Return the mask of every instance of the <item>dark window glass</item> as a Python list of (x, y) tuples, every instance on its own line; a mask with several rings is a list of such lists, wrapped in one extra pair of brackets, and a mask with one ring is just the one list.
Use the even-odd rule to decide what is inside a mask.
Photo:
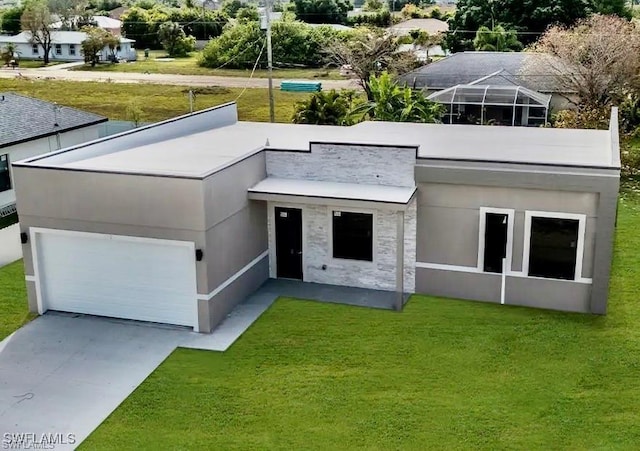
[(508, 215), (504, 214), (486, 213), (485, 229), (484, 268), (484, 272), (502, 273), (502, 260), (506, 257), (507, 245)]
[(11, 189), (11, 185), (9, 167), (9, 160), (8, 155), (0, 155), (0, 192), (9, 190)]
[(333, 257), (336, 258), (371, 261), (373, 260), (373, 214), (358, 213), (333, 211)]
[(531, 234), (529, 264), (529, 276), (573, 280), (575, 276), (579, 220), (565, 219), (533, 217), (531, 221)]

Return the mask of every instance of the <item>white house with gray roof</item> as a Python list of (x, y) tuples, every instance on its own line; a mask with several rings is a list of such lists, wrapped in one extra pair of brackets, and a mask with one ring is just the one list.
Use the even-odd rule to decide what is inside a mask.
[(13, 164), (30, 310), (40, 313), (53, 310), (173, 324), (208, 333), (238, 304), (270, 278), (294, 279), (301, 282), (367, 288), (390, 293), (401, 310), (408, 292), (595, 314), (606, 313), (620, 170), (617, 118), (614, 110), (609, 131), (462, 125), (368, 122), (348, 127), (238, 122), (236, 105), (232, 103)]
[[(76, 31), (52, 31), (52, 46), (49, 55), (51, 61), (84, 61), (84, 56), (82, 50), (81, 44), (87, 37), (87, 33)], [(16, 45), (16, 59), (25, 59), (34, 60), (43, 58), (43, 50), (41, 46), (31, 41), (31, 33), (26, 30), (14, 36), (0, 35), (0, 50), (10, 44)], [(115, 50), (115, 55), (118, 59), (125, 60), (136, 60), (136, 54), (134, 46), (135, 41), (131, 39), (120, 37), (120, 43)], [(112, 52), (107, 46), (100, 52), (100, 60), (104, 61), (108, 61)]]
[(91, 113), (63, 106), (10, 92), (0, 93), (0, 217), (15, 212), (15, 196), (11, 163), (17, 161), (96, 139), (101, 136), (107, 118)]

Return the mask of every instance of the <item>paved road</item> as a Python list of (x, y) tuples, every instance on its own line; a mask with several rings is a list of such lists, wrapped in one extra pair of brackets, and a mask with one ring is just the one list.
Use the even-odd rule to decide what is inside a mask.
[[(53, 66), (45, 69), (19, 69), (15, 70), (7, 69), (0, 69), (0, 78), (15, 78), (19, 76), (30, 78), (78, 81), (109, 81), (119, 83), (145, 83), (190, 86), (220, 86), (234, 88), (268, 88), (268, 80), (263, 78), (226, 77), (218, 76), (188, 75), (156, 74), (127, 73), (119, 72), (70, 71)], [(322, 82), (323, 89), (342, 89), (347, 88), (354, 89), (358, 88), (354, 80), (317, 80)], [(274, 79), (274, 86), (279, 87), (282, 79)]]

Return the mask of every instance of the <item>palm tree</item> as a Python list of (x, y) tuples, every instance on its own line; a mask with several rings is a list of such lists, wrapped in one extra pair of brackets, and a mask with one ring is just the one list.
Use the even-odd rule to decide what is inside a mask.
[(506, 31), (503, 26), (498, 25), (491, 29), (485, 26), (480, 27), (476, 32), (476, 36), (473, 42), (475, 50), (480, 51), (500, 51), (504, 52), (515, 51), (519, 51), (523, 49), (523, 45), (518, 41), (516, 33), (514, 30)]
[(318, 92), (311, 95), (307, 100), (296, 103), (293, 119), (293, 123), (304, 124), (331, 125), (349, 125), (348, 114), (355, 96), (355, 92), (351, 91), (339, 91), (332, 90), (325, 92)]
[(421, 91), (415, 91), (407, 87), (400, 87), (386, 71), (378, 77), (371, 75), (369, 83), (373, 100), (355, 107), (349, 115), (354, 119), (363, 119), (367, 118), (377, 121), (433, 123), (439, 122), (444, 112), (443, 105), (428, 100)]

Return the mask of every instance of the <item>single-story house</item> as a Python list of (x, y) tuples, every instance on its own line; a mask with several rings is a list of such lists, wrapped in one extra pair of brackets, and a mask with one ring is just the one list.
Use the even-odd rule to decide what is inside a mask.
[(13, 179), (12, 162), (39, 155), (99, 138), (102, 134), (107, 118), (91, 113), (71, 108), (10, 92), (1, 92), (0, 97), (0, 164), (0, 217), (15, 213), (15, 196)]
[(202, 332), (209, 332), (240, 302), (270, 278), (384, 290), (404, 301), (406, 292), (604, 315), (606, 311), (620, 171), (617, 113), (614, 109), (609, 130), (590, 130), (405, 123), (367, 122), (348, 127), (240, 122), (235, 104), (231, 103), (13, 164), (30, 311), (56, 310), (180, 325)]
[[(84, 56), (82, 50), (81, 44), (87, 37), (87, 33), (76, 31), (54, 31), (52, 34), (52, 46), (49, 57), (53, 61), (84, 61)], [(43, 48), (38, 44), (31, 42), (31, 35), (29, 31), (24, 31), (14, 36), (0, 35), (0, 48), (4, 48), (8, 44), (14, 44), (17, 49), (17, 58), (22, 59), (43, 59)], [(120, 37), (120, 43), (116, 49), (115, 54), (118, 59), (125, 60), (136, 60), (136, 53), (134, 47), (134, 40), (122, 37)], [(105, 61), (109, 60), (112, 51), (106, 46), (100, 54), (100, 59)]]
[(548, 55), (529, 52), (500, 52), (466, 51), (453, 54), (447, 57), (421, 67), (401, 76), (400, 79), (409, 86), (419, 89), (423, 89), (429, 94), (458, 86), (464, 87), (468, 85), (479, 84), (490, 86), (520, 86), (539, 93), (551, 96), (550, 109), (555, 110), (571, 108), (576, 100), (575, 93), (567, 91), (554, 75), (548, 64)]

